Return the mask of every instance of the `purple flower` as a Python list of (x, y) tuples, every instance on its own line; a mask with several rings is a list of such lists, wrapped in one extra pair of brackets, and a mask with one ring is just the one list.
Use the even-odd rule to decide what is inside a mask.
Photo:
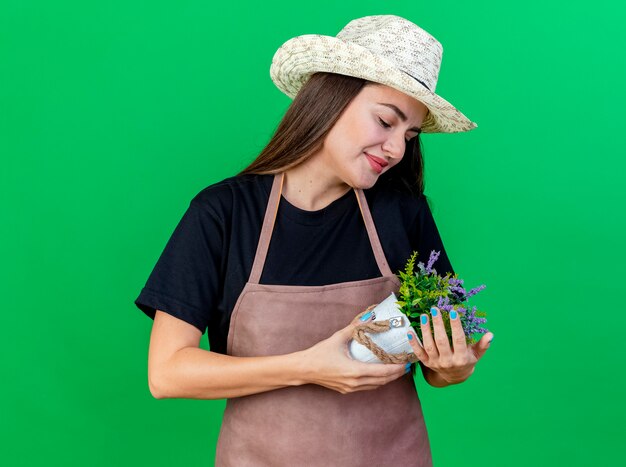
[(485, 334), (488, 330), (479, 325), (486, 323), (486, 318), (474, 316), (477, 310), (475, 305), (468, 313), (462, 316), (462, 322), (466, 335), (470, 335), (476, 333)]
[(449, 303), (449, 297), (443, 297), (441, 295), (438, 299), (437, 306), (440, 310), (443, 310), (449, 312), (453, 309), (453, 305)]
[(430, 273), (433, 265), (439, 257), (440, 256), (440, 252), (436, 252), (435, 250), (432, 250), (430, 256), (426, 269), (427, 272)]
[(472, 289), (467, 293), (466, 298), (468, 298), (474, 295), (475, 295), (486, 287), (484, 284)]

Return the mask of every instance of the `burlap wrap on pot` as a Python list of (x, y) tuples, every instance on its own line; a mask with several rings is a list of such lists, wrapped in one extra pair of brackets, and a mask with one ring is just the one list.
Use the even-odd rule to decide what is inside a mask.
[[(396, 304), (397, 299), (393, 293), (387, 299), (376, 305), (372, 305), (358, 315), (358, 319), (371, 311), (375, 315), (374, 320), (365, 323), (356, 327), (352, 335), (353, 341), (350, 345), (350, 350), (353, 357), (359, 360), (369, 362), (396, 363), (414, 363), (418, 360), (411, 347), (406, 334), (411, 328), (408, 318), (403, 314)], [(363, 348), (358, 347), (355, 342), (369, 350), (370, 355), (364, 355)]]

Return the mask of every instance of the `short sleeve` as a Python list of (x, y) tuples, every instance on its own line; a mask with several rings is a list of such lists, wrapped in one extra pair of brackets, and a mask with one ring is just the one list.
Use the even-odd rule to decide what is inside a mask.
[(413, 249), (418, 251), (417, 261), (420, 261), (427, 265), (432, 250), (440, 252), (440, 256), (433, 265), (433, 267), (439, 275), (443, 276), (447, 273), (454, 275), (454, 272), (443, 243), (430, 208), (425, 197), (421, 196), (419, 200), (420, 205), (418, 210), (416, 219), (413, 226), (414, 232), (412, 236), (412, 245)]
[(199, 329), (203, 334), (206, 330), (209, 320), (218, 300), (217, 294), (220, 289), (220, 267), (223, 250), (223, 226), (218, 217), (193, 199), (173, 233), (134, 304), (153, 320), (158, 309), (185, 321)]

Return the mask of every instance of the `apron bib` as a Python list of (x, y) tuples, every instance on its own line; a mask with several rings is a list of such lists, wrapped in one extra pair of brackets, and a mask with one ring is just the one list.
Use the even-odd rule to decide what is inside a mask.
[[(401, 465), (423, 467), (432, 466), (430, 446), (420, 403), (411, 373), (376, 389), (344, 394), (313, 384), (284, 388), (227, 400), (217, 446), (215, 463), (217, 467), (280, 466), (356, 467)], [(320, 286), (263, 285), (259, 283), (267, 254), (283, 186), (284, 174), (276, 174), (274, 180), (250, 277), (238, 299), (231, 317), (227, 346), (228, 355), (243, 357), (281, 355), (309, 348), (347, 325), (368, 306), (383, 301), (391, 292), (398, 293), (399, 280), (391, 271), (385, 257), (363, 191), (355, 190), (372, 248), (382, 277)]]

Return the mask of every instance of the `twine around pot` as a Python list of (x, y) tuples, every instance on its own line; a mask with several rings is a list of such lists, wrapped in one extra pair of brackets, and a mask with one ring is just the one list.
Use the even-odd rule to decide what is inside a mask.
[[(359, 343), (367, 348), (383, 363), (413, 363), (418, 361), (417, 356), (412, 352), (404, 352), (396, 354), (390, 354), (374, 343), (367, 333), (375, 334), (384, 332), (390, 330), (390, 324), (389, 320), (384, 320), (380, 321), (374, 321), (359, 325), (353, 330), (352, 338)], [(356, 317), (359, 319), (378, 305), (371, 305)]]

